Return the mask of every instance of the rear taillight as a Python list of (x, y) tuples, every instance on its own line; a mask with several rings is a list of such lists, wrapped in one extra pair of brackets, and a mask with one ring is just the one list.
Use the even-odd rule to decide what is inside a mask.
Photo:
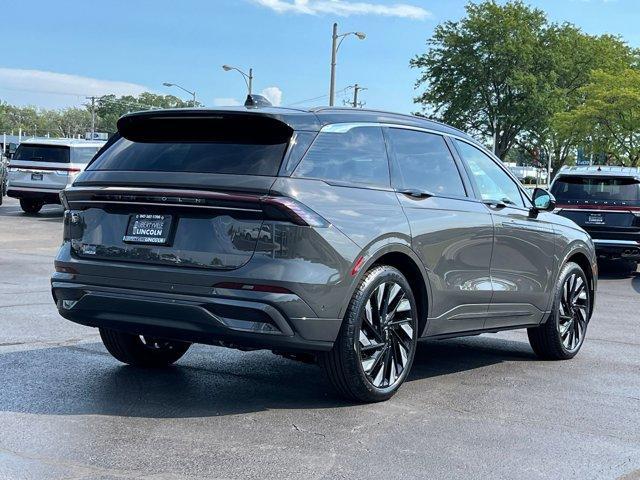
[(260, 198), (264, 213), (270, 218), (277, 220), (286, 220), (298, 225), (316, 227), (328, 227), (330, 223), (310, 208), (295, 200), (287, 197), (280, 197), (269, 196)]

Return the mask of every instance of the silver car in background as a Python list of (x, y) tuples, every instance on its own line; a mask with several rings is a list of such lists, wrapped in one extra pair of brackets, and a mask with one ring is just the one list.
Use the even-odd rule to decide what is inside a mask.
[(66, 186), (71, 185), (79, 173), (83, 171), (89, 162), (105, 142), (88, 141), (77, 139), (48, 139), (31, 139), (23, 141), (18, 147), (10, 162), (9, 167), (7, 195), (20, 200), (20, 205), (24, 212), (32, 214), (38, 213), (44, 204), (60, 204), (59, 194)]

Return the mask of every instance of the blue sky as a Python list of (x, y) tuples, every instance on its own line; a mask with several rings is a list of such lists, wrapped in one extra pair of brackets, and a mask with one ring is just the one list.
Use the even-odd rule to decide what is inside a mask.
[[(331, 26), (337, 20), (341, 32), (362, 31), (368, 35), (364, 42), (352, 37), (345, 40), (339, 53), (337, 83), (338, 90), (357, 82), (369, 89), (360, 95), (369, 107), (405, 112), (415, 111), (413, 85), (419, 72), (408, 68), (409, 58), (425, 50), (425, 42), (439, 22), (463, 17), (465, 0), (186, 0), (180, 2), (160, 0), (109, 0), (101, 2), (73, 1), (23, 0), (14, 12), (5, 7), (2, 25), (2, 54), (0, 61), (0, 100), (23, 105), (30, 104), (46, 107), (60, 107), (82, 103), (85, 95), (136, 93), (145, 90), (188, 97), (178, 90), (163, 87), (162, 82), (176, 82), (196, 91), (200, 100), (207, 106), (237, 102), (243, 99), (246, 88), (239, 74), (222, 70), (221, 65), (230, 64), (246, 69), (254, 67), (256, 92), (264, 91), (283, 105), (313, 106), (328, 103), (327, 96), (303, 104), (299, 101), (328, 94)], [(529, 0), (530, 4), (544, 9), (553, 21), (570, 21), (592, 34), (609, 33), (622, 35), (632, 46), (640, 47), (640, 0)], [(345, 94), (339, 94), (337, 102), (341, 102)]]

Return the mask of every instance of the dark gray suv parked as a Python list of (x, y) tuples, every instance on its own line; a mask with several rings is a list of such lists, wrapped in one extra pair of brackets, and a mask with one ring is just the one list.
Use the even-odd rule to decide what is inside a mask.
[(527, 327), (532, 348), (543, 359), (568, 359), (581, 348), (593, 307), (597, 274), (594, 247), (588, 235), (571, 221), (551, 213), (555, 203), (551, 194), (537, 189), (533, 202), (502, 164), (470, 137), (451, 127), (416, 117), (351, 109), (318, 109), (309, 111), (269, 108), (234, 109), (153, 111), (127, 115), (118, 121), (118, 132), (61, 198), (65, 207), (64, 242), (57, 257), (52, 282), (53, 296), (61, 316), (78, 323), (99, 328), (105, 346), (115, 358), (132, 365), (163, 366), (176, 362), (193, 342), (245, 349), (266, 348), (289, 357), (318, 360), (339, 393), (361, 402), (389, 399), (408, 376), (419, 338), (443, 338)]

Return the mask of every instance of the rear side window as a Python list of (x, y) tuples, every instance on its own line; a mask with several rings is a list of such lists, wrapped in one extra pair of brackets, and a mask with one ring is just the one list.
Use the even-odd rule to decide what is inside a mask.
[(87, 164), (93, 157), (99, 149), (99, 147), (77, 147), (71, 149), (71, 159), (73, 163)]
[(292, 176), (319, 179), (330, 181), (353, 183), (384, 187), (390, 187), (388, 162), (385, 143), (381, 128), (377, 126), (353, 126), (336, 124), (318, 134), (318, 135)]
[(52, 145), (22, 144), (17, 149), (14, 158), (14, 160), (60, 163), (70, 163), (70, 158), (69, 147), (64, 146)]
[(175, 143), (142, 143), (120, 138), (87, 168), (91, 170), (146, 171), (205, 173), (276, 176), (288, 143), (265, 144), (259, 143), (213, 142)]
[(640, 184), (636, 179), (632, 178), (616, 177), (562, 176), (555, 181), (552, 188), (552, 192), (558, 201), (568, 203), (595, 202), (593, 203), (617, 202), (637, 204), (640, 202)]
[(465, 196), (466, 194), (459, 171), (443, 137), (439, 135), (405, 129), (389, 128), (388, 133), (394, 159), (392, 173), (394, 187), (401, 189), (416, 189), (433, 193), (437, 195)]

